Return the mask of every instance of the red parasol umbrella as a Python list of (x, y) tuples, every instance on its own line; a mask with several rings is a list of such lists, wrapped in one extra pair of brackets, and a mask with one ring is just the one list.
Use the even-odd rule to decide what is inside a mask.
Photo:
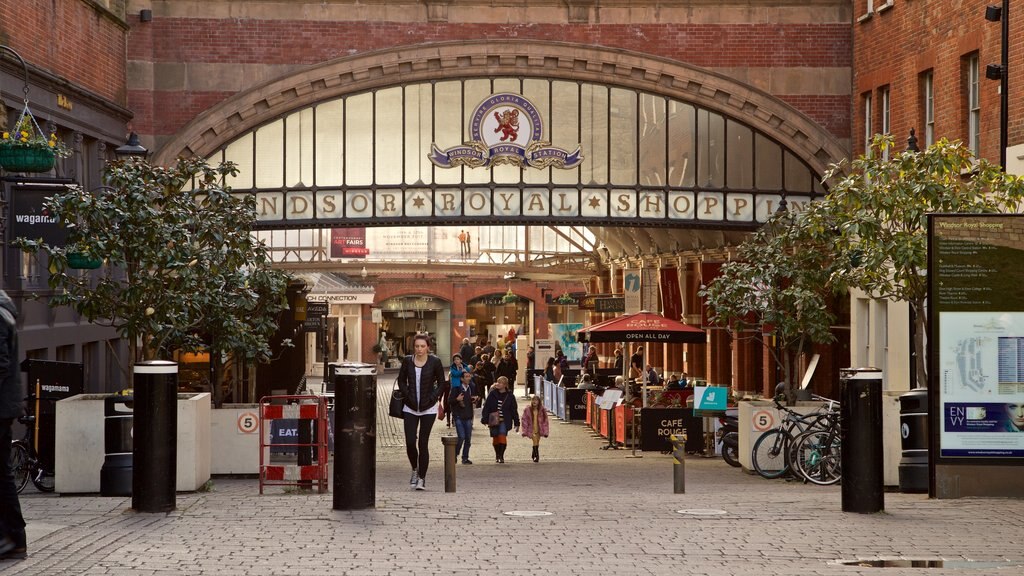
[(642, 311), (634, 314), (628, 314), (583, 328), (578, 333), (577, 337), (579, 342), (642, 342), (665, 343), (706, 343), (706, 334), (702, 329), (646, 311)]

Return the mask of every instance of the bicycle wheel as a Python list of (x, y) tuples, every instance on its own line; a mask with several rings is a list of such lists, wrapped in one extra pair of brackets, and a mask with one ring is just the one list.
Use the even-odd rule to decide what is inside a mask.
[(28, 481), (29, 477), (30, 466), (29, 457), (27, 449), (23, 443), (19, 441), (12, 442), (9, 464), (13, 474), (14, 482), (17, 492), (21, 493)]
[(54, 492), (54, 474), (46, 471), (40, 467), (37, 461), (35, 466), (31, 470), (31, 478), (32, 482), (37, 489), (42, 492)]
[(841, 460), (839, 435), (833, 432), (822, 430), (813, 430), (800, 435), (794, 442), (794, 466), (797, 472), (806, 480), (819, 485), (831, 485), (839, 481), (841, 477)]
[(778, 478), (786, 474), (789, 469), (789, 451), (791, 439), (789, 433), (781, 429), (775, 429), (769, 431), (760, 437), (754, 444), (751, 455), (752, 464), (756, 472), (761, 476), (768, 479)]

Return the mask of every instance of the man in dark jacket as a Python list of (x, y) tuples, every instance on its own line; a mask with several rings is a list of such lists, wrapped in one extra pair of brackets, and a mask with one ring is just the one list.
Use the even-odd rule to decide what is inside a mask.
[(17, 310), (7, 293), (0, 289), (0, 560), (22, 559), (26, 557), (26, 542), (25, 523), (9, 463), (12, 438), (12, 425), (14, 420), (22, 414), (24, 390), (20, 380), (18, 361), (19, 357), (16, 324)]

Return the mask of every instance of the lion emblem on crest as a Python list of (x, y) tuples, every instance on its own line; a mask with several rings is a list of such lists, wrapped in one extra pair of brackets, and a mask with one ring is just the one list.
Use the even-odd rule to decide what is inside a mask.
[(505, 110), (499, 114), (496, 110), (493, 114), (499, 125), (494, 129), (495, 133), (501, 132), (503, 134), (499, 141), (514, 141), (517, 139), (519, 127), (519, 110), (515, 108), (511, 108)]

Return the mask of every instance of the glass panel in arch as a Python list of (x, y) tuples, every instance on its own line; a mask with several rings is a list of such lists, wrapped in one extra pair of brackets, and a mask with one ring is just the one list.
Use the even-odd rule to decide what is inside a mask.
[(726, 134), (728, 138), (726, 148), (727, 188), (735, 189), (753, 189), (753, 132), (749, 127), (732, 120), (727, 120)]
[(376, 119), (375, 132), (375, 174), (374, 179), (377, 184), (401, 184), (403, 177), (403, 159), (399, 152), (402, 148), (402, 117), (403, 111), (401, 86), (377, 91), (375, 98), (374, 110)]
[(313, 113), (312, 108), (306, 108), (289, 115), (285, 119), (285, 185), (289, 187), (301, 186), (301, 187), (313, 185), (312, 163), (313, 153)]
[(247, 189), (253, 187), (253, 177), (254, 173), (253, 156), (254, 134), (249, 132), (229, 144), (225, 149), (224, 159), (235, 163), (239, 170), (236, 177), (227, 176), (226, 185), (239, 189)]
[(318, 186), (337, 186), (343, 184), (343, 157), (344, 103), (342, 99), (322, 103), (315, 108), (316, 128), (316, 182)]
[(721, 115), (705, 110), (698, 110), (697, 115), (698, 161), (697, 185), (706, 188), (723, 188), (725, 183), (724, 164), (724, 145), (725, 141), (724, 128), (725, 124), (724, 119)]
[(580, 102), (582, 123), (581, 130), (581, 144), (584, 150), (584, 155), (587, 159), (581, 165), (580, 181), (585, 183), (592, 184), (608, 184), (608, 87), (591, 84), (584, 84), (581, 88), (581, 95)]
[(371, 185), (373, 178), (373, 163), (372, 126), (374, 110), (372, 93), (366, 93), (348, 97), (346, 101), (345, 120), (345, 183), (350, 186), (355, 185)]
[(432, 180), (431, 163), (428, 159), (432, 137), (433, 120), (431, 112), (432, 102), (431, 88), (429, 83), (405, 86), (405, 165), (406, 183), (411, 184), (424, 183), (429, 184)]
[(256, 188), (280, 188), (283, 184), (283, 172), (282, 168), (283, 152), (283, 120), (278, 120), (267, 125), (257, 128), (255, 135), (255, 163), (254, 172), (256, 176)]
[(666, 99), (651, 94), (641, 93), (639, 103), (640, 163), (640, 183), (644, 185), (663, 186), (667, 185), (666, 176)]
[[(537, 109), (543, 121), (544, 137), (550, 141), (552, 132), (552, 116), (550, 108), (550, 84), (548, 80), (526, 79), (523, 83), (523, 95), (531, 101)], [(528, 184), (545, 184), (549, 182), (552, 169), (524, 168), (522, 176), (524, 182)]]
[[(580, 93), (579, 85), (574, 82), (556, 81), (551, 84), (552, 96), (552, 110), (547, 122), (547, 133), (552, 145), (566, 150), (571, 153), (581, 146), (581, 142), (579, 121)], [(576, 185), (580, 179), (579, 168), (566, 170), (562, 169), (551, 169), (551, 178), (555, 184), (566, 185)], [(589, 165), (593, 163), (591, 155), (592, 150), (582, 149), (583, 165)]]
[(679, 187), (692, 187), (695, 183), (696, 166), (694, 162), (695, 154), (695, 107), (678, 101), (671, 100), (668, 105), (669, 125), (669, 136), (668, 169), (667, 179), (670, 186)]
[[(489, 79), (471, 79), (464, 82), (464, 88), (465, 98), (463, 102), (462, 115), (458, 120), (460, 124), (462, 137), (459, 141), (452, 145), (461, 144), (472, 139), (469, 124), (471, 116), (477, 106), (493, 93)], [(488, 184), (491, 180), (491, 169), (483, 168), (465, 168), (463, 175), (464, 182), (468, 184)]]
[[(434, 86), (433, 111), (435, 120), (433, 126), (434, 132), (432, 141), (442, 150), (462, 144), (465, 140), (463, 136), (462, 117), (462, 84), (458, 81), (439, 82)], [(462, 182), (462, 168), (434, 168), (434, 179), (437, 184), (458, 184)]]
[(612, 146), (610, 151), (611, 169), (610, 179), (612, 184), (621, 185), (632, 185), (637, 183), (637, 143), (638, 139), (637, 94), (633, 91), (616, 88), (612, 88), (610, 96), (610, 129)]
[(812, 178), (809, 168), (795, 156), (787, 150), (785, 153), (785, 189), (790, 192), (810, 192), (812, 189)]
[[(493, 86), (492, 93), (501, 93), (505, 92), (509, 93), (522, 94), (520, 82), (519, 78), (495, 78), (493, 81)], [(479, 102), (473, 104), (474, 109)]]
[(777, 191), (782, 189), (782, 150), (780, 146), (758, 132), (755, 136), (755, 186), (758, 190), (769, 191)]

